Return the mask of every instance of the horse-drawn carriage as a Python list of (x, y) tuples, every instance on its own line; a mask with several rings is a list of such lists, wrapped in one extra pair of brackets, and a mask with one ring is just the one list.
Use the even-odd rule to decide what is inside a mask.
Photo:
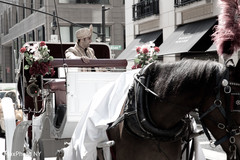
[[(117, 60), (111, 59), (111, 52), (107, 44), (99, 43), (92, 43), (91, 46), (95, 51), (96, 56), (99, 60), (91, 60), (89, 64), (84, 63), (80, 60), (72, 59), (64, 59), (61, 54), (61, 50), (66, 50), (68, 47), (73, 46), (73, 43), (66, 44), (46, 43), (47, 46), (50, 51), (50, 55), (54, 57), (54, 59), (51, 63), (51, 67), (54, 68), (55, 76), (46, 75), (42, 75), (34, 77), (30, 74), (29, 70), (23, 69), (27, 62), (26, 63), (26, 58), (21, 57), (19, 72), (17, 75), (19, 96), (24, 114), (24, 119), (15, 129), (11, 146), (7, 146), (10, 150), (11, 154), (6, 153), (6, 157), (9, 159), (23, 159), (24, 155), (30, 156), (37, 159), (44, 159), (44, 157), (56, 157), (57, 150), (64, 148), (65, 143), (69, 142), (71, 138), (78, 121), (85, 113), (86, 108), (90, 102), (95, 92), (104, 85), (113, 82), (123, 71), (124, 73), (127, 64), (127, 60)], [(78, 70), (82, 67), (97, 67), (99, 71), (103, 68), (104, 72), (82, 72)], [(28, 42), (30, 46), (35, 43)]]

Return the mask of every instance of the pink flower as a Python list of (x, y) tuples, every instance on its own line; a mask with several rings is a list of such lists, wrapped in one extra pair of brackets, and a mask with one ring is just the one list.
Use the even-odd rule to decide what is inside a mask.
[(47, 44), (43, 41), (41, 41), (40, 44), (41, 47), (46, 45)]
[(160, 50), (159, 47), (154, 47), (154, 51), (157, 52), (161, 51)]
[(149, 52), (147, 48), (143, 48), (142, 52), (145, 54), (147, 54)]
[(137, 47), (136, 50), (137, 53), (139, 53), (141, 49), (141, 47)]
[(26, 52), (26, 48), (24, 47), (23, 46), (20, 50), (21, 54), (22, 53)]

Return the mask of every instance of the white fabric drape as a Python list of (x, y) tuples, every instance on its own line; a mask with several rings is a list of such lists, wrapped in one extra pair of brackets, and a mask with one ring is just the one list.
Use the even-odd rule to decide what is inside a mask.
[(70, 144), (67, 148), (64, 149), (64, 160), (96, 160), (97, 153), (96, 149), (97, 143), (108, 140), (106, 133), (106, 130), (108, 126), (108, 123), (115, 121), (118, 117), (123, 106), (125, 100), (127, 96), (128, 91), (131, 86), (133, 82), (133, 75), (140, 71), (137, 68), (136, 70), (128, 71), (121, 74), (117, 80), (113, 83), (108, 84), (103, 87), (94, 95), (93, 99), (88, 108), (87, 112), (80, 119), (73, 134)]

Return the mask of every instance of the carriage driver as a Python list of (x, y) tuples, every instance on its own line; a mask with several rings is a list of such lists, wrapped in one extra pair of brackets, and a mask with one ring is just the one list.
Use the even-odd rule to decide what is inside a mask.
[(72, 47), (68, 48), (65, 52), (65, 55), (67, 59), (83, 59), (81, 60), (85, 63), (89, 63), (89, 59), (96, 59), (94, 50), (93, 49), (88, 46), (90, 46), (93, 29), (93, 27), (91, 24), (89, 28), (82, 28), (76, 31), (76, 35), (77, 41), (74, 47)]

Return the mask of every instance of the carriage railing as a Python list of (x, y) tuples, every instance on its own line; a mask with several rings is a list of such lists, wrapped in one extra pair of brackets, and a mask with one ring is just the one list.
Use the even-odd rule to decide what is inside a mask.
[(65, 59), (55, 58), (51, 63), (53, 67), (62, 67), (66, 65), (69, 67), (119, 67), (126, 68), (127, 64), (127, 60), (123, 59), (92, 59), (91, 58), (90, 63), (84, 63), (82, 60), (78, 59)]
[[(122, 72), (126, 70), (127, 62), (127, 60), (123, 59), (117, 59), (119, 60), (113, 59), (91, 59), (89, 63), (85, 63), (81, 60), (77, 59), (65, 59), (65, 60), (56, 58), (55, 60), (51, 62), (51, 65), (55, 68), (56, 72), (56, 73), (55, 77), (47, 77), (42, 79), (46, 82), (41, 82), (44, 84), (48, 83), (51, 81), (61, 79), (66, 79), (65, 72), (68, 72), (70, 69), (75, 68), (88, 68), (97, 67), (104, 68), (101, 70), (100, 68), (100, 73), (103, 69), (103, 72)], [(53, 90), (59, 90), (63, 91), (64, 89), (63, 85), (66, 85), (62, 82), (64, 81), (60, 81), (56, 82), (50, 83), (50, 88)], [(79, 71), (74, 71), (77, 72)], [(60, 73), (63, 72), (65, 73)]]

